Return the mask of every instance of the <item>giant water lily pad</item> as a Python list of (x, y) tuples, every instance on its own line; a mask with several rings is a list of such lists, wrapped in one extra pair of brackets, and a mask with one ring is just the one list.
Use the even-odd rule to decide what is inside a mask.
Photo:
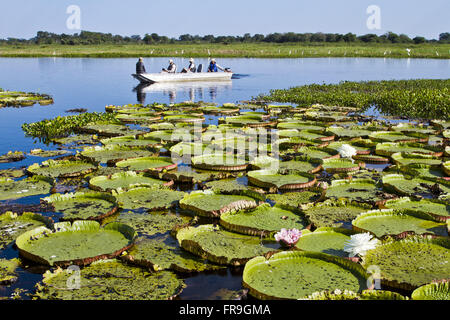
[(314, 160), (300, 160), (294, 159), (296, 160), (284, 161), (278, 163), (279, 167), (280, 170), (290, 172), (297, 172), (316, 173), (318, 172), (322, 169), (322, 165), (320, 161)]
[(332, 126), (327, 128), (327, 130), (335, 135), (339, 138), (348, 139), (362, 137), (366, 138), (374, 131), (370, 130), (369, 130), (359, 127), (346, 128), (342, 127)]
[(394, 209), (403, 209), (419, 211), (433, 216), (436, 220), (441, 221), (446, 221), (450, 216), (450, 204), (444, 201), (440, 201), (435, 199), (426, 199), (414, 200), (408, 197), (403, 197), (396, 199), (389, 200), (383, 205), (387, 208)]
[(120, 161), (116, 163), (116, 166), (120, 168), (126, 168), (131, 171), (143, 172), (144, 171), (155, 171), (172, 170), (176, 168), (177, 164), (172, 162), (171, 158), (157, 157), (142, 157), (140, 158), (134, 158)]
[(428, 134), (415, 133), (411, 132), (412, 133), (404, 133), (396, 131), (379, 131), (370, 133), (369, 138), (377, 142), (424, 142), (428, 141)]
[(279, 207), (289, 210), (293, 211), (297, 211), (304, 208), (308, 205), (320, 201), (324, 196), (324, 190), (318, 189), (313, 190), (307, 190), (296, 192), (289, 192), (281, 194), (268, 194), (266, 198), (274, 203)]
[(333, 291), (338, 288), (355, 292), (360, 292), (368, 287), (366, 285), (366, 280), (368, 276), (364, 270), (360, 265), (345, 259), (317, 252), (285, 251), (273, 255), (268, 259), (261, 257), (257, 257), (247, 262), (243, 274), (243, 285), (248, 288), (251, 295), (259, 299), (299, 299), (318, 291), (328, 290)]
[(393, 159), (394, 163), (404, 166), (411, 164), (416, 164), (435, 165), (439, 165), (442, 163), (442, 159), (440, 157), (436, 157), (432, 155), (425, 154), (419, 153), (411, 153), (399, 152), (391, 155), (392, 160)]
[(287, 129), (308, 130), (323, 130), (325, 129), (325, 125), (321, 123), (315, 122), (309, 122), (295, 121), (289, 120), (287, 121), (279, 122), (277, 126), (278, 129)]
[(266, 188), (276, 188), (281, 190), (300, 189), (311, 187), (315, 185), (317, 181), (314, 175), (300, 172), (291, 174), (282, 174), (275, 170), (257, 170), (248, 172), (248, 179), (251, 184), (261, 187)]
[(61, 220), (101, 220), (106, 217), (113, 214), (118, 210), (118, 206), (116, 202), (116, 199), (109, 194), (96, 192), (75, 192), (77, 193), (53, 194), (51, 196), (41, 199), (44, 201), (52, 205), (55, 212), (62, 212)]
[(53, 221), (48, 218), (36, 213), (26, 212), (20, 215), (12, 212), (7, 212), (0, 215), (0, 250), (7, 246), (12, 242), (20, 235), (25, 232), (33, 229), (37, 227), (44, 226), (51, 228)]
[(323, 202), (318, 202), (317, 204), (304, 208), (304, 213), (309, 220), (317, 227), (351, 227), (351, 221), (357, 217), (361, 213), (371, 209), (371, 205), (360, 203), (346, 199), (341, 199), (339, 200), (327, 200)]
[(248, 167), (248, 163), (242, 158), (237, 157), (233, 155), (223, 154), (207, 154), (205, 155), (196, 156), (191, 158), (191, 162), (193, 167), (205, 170), (231, 171), (239, 171), (244, 170)]
[(160, 142), (159, 140), (151, 139), (145, 139), (141, 137), (135, 135), (131, 135), (129, 136), (122, 136), (105, 139), (102, 139), (101, 142), (104, 145), (114, 145), (131, 147), (144, 148), (142, 147), (152, 148), (156, 148), (160, 147)]
[(87, 174), (97, 169), (97, 166), (89, 162), (82, 161), (76, 160), (47, 160), (40, 164), (36, 163), (28, 167), (27, 170), (30, 174), (36, 175), (40, 175), (53, 178), (64, 178), (75, 177)]
[(251, 197), (240, 195), (230, 195), (216, 194), (210, 191), (206, 191), (204, 192), (193, 192), (190, 194), (185, 196), (180, 202), (180, 207), (185, 210), (191, 211), (202, 216), (211, 217), (218, 217), (224, 213), (237, 210), (254, 208), (258, 205), (257, 200)]
[(177, 240), (182, 248), (202, 258), (207, 259), (212, 262), (223, 265), (232, 265), (237, 266), (245, 264), (248, 260), (256, 256), (261, 255), (275, 251), (275, 250), (267, 245), (258, 237), (238, 234), (226, 231), (212, 225), (201, 225), (197, 227), (189, 227), (179, 230), (177, 234)]
[(450, 265), (448, 262), (450, 258), (450, 244), (448, 238), (442, 238), (420, 237), (416, 236), (400, 240), (389, 239), (380, 244), (374, 249), (368, 250), (363, 258), (362, 264), (366, 268), (372, 265), (376, 265), (380, 271), (381, 283), (390, 287), (412, 290), (422, 285), (429, 283), (434, 280), (448, 278), (450, 271)]
[(141, 235), (146, 236), (152, 236), (160, 233), (162, 234), (170, 232), (174, 228), (188, 223), (193, 218), (184, 216), (179, 216), (171, 213), (151, 212), (147, 213), (125, 212), (121, 212), (119, 216), (117, 217), (116, 222), (119, 222), (128, 225)]
[(390, 156), (396, 153), (407, 153), (426, 154), (434, 156), (442, 156), (443, 152), (443, 149), (437, 146), (426, 145), (419, 143), (398, 143), (386, 142), (377, 144), (375, 152), (379, 155), (386, 156)]
[(173, 183), (152, 178), (147, 176), (143, 173), (137, 173), (133, 171), (129, 171), (125, 172), (120, 172), (107, 176), (100, 176), (94, 177), (89, 180), (89, 184), (90, 188), (101, 191), (111, 191), (119, 188), (124, 189), (137, 185), (144, 186), (151, 186), (155, 185), (162, 186), (169, 186)]
[(126, 190), (118, 189), (113, 192), (113, 196), (115, 196), (120, 206), (125, 209), (136, 209), (143, 208), (151, 210), (165, 210), (174, 206), (184, 197), (185, 193), (180, 191), (174, 191), (167, 188), (156, 186), (148, 187), (150, 186), (135, 186)]
[(135, 231), (130, 227), (126, 225), (118, 223), (111, 223), (101, 228), (99, 223), (95, 221), (76, 221), (71, 224), (70, 222), (63, 222), (55, 223), (52, 230), (45, 227), (39, 227), (24, 233), (16, 239), (16, 244), (21, 255), (30, 260), (46, 265), (85, 265), (97, 260), (111, 258), (117, 256), (130, 247), (133, 243), (135, 236)]
[(320, 252), (332, 255), (343, 257), (348, 257), (348, 252), (344, 252), (344, 248), (347, 241), (350, 240), (350, 236), (357, 232), (346, 229), (322, 227), (317, 229), (313, 233), (308, 230), (303, 230), (302, 235), (298, 242), (296, 243), (296, 247), (304, 251)]
[(49, 193), (52, 187), (53, 183), (52, 179), (40, 176), (35, 176), (33, 177), (16, 181), (8, 178), (0, 178), (0, 200), (15, 199), (36, 195)]
[(321, 160), (331, 158), (339, 158), (340, 156), (337, 150), (329, 148), (304, 147), (301, 147), (297, 149), (298, 153), (308, 158), (313, 159), (317, 159)]
[(448, 234), (446, 224), (433, 221), (432, 217), (424, 213), (412, 210), (405, 209), (401, 210), (395, 209), (384, 209), (382, 210), (375, 210), (366, 212), (361, 214), (356, 218), (352, 222), (354, 229), (363, 232), (368, 231), (372, 233), (377, 237), (381, 237), (387, 235), (397, 235), (406, 232), (413, 232), (416, 234), (432, 234), (442, 236), (447, 236)]
[(224, 180), (219, 180), (207, 182), (203, 185), (207, 188), (211, 190), (215, 193), (230, 194), (240, 194), (248, 190), (247, 186), (241, 183), (236, 179), (222, 179)]
[(5, 163), (21, 161), (21, 160), (25, 159), (25, 155), (23, 152), (19, 151), (14, 151), (16, 152), (9, 151), (8, 153), (1, 155), (0, 156), (0, 163)]
[(18, 277), (17, 273), (15, 272), (17, 268), (19, 265), (19, 260), (17, 259), (8, 260), (6, 259), (0, 259), (0, 285), (6, 285), (11, 284), (11, 283), (16, 281)]
[(356, 163), (349, 159), (324, 159), (322, 165), (323, 169), (332, 174), (335, 173), (347, 173), (357, 171), (362, 167), (366, 165), (362, 162)]
[(148, 268), (149, 267), (156, 271), (165, 270), (169, 269), (180, 272), (201, 272), (209, 270), (215, 270), (222, 269), (223, 267), (207, 263), (203, 260), (180, 248), (175, 240), (171, 238), (165, 239), (146, 239), (135, 244), (122, 259)]
[[(178, 279), (176, 275), (168, 271), (163, 271), (156, 273), (152, 273), (138, 267), (130, 266), (115, 260), (107, 260), (105, 261), (98, 261), (82, 269), (79, 273), (79, 288), (76, 287), (77, 281), (73, 280), (76, 273), (71, 269), (58, 269), (53, 272), (47, 271), (44, 275), (42, 282), (37, 285), (37, 289), (36, 296), (41, 299), (63, 300), (169, 300), (180, 294), (185, 285), (183, 281)], [(74, 289), (68, 289), (68, 283), (73, 285)]]
[(413, 300), (450, 300), (450, 282), (446, 281), (440, 281), (442, 282), (437, 282), (424, 285), (414, 290), (411, 296)]
[(252, 210), (242, 210), (235, 212), (231, 212), (223, 213), (220, 217), (220, 224), (227, 230), (250, 235), (269, 235), (282, 229), (282, 228), (289, 229), (295, 228), (301, 230), (307, 227), (309, 223), (304, 216), (278, 207), (272, 207), (267, 203), (265, 203)]
[(100, 163), (114, 163), (124, 159), (132, 158), (145, 157), (153, 156), (153, 152), (149, 150), (143, 149), (125, 147), (117, 145), (105, 145), (107, 146), (102, 146), (86, 147), (81, 153), (81, 155), (89, 160), (94, 161)]
[(387, 191), (394, 192), (402, 196), (411, 196), (416, 195), (428, 197), (433, 197), (437, 198), (440, 194), (450, 194), (450, 183), (442, 180), (437, 182), (432, 179), (420, 178), (415, 178), (409, 179), (402, 175), (398, 174), (390, 174), (386, 175), (382, 178), (383, 186)]
[(370, 154), (375, 147), (376, 143), (370, 140), (366, 139), (354, 139), (350, 141), (344, 141), (340, 140), (338, 141), (334, 141), (328, 144), (327, 147), (328, 148), (338, 151), (344, 144), (352, 146), (356, 151), (357, 154)]
[(120, 124), (104, 122), (98, 122), (94, 123), (88, 124), (78, 129), (79, 132), (87, 133), (91, 134), (95, 134), (99, 136), (108, 137), (122, 136), (135, 134), (141, 131), (136, 130), (132, 130), (128, 127), (124, 125)]
[(360, 202), (375, 203), (379, 203), (384, 201), (376, 184), (373, 180), (369, 179), (353, 179), (351, 180), (333, 180), (331, 186), (327, 189), (326, 196), (333, 199), (345, 198), (356, 201)]

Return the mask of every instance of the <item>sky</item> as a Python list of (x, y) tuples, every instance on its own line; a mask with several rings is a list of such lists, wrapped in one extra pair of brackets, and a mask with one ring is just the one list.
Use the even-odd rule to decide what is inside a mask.
[[(125, 35), (143, 35), (148, 32), (177, 38), (182, 34), (204, 35), (208, 34), (219, 35), (267, 34), (277, 32), (291, 32), (302, 33), (306, 32), (345, 33), (350, 32), (360, 35), (370, 33), (383, 34), (389, 31), (410, 36), (423, 36), (429, 39), (437, 39), (440, 33), (450, 32), (450, 0), (340, 0), (229, 0), (223, 1), (189, 0), (44, 0), (16, 0), (3, 2), (0, 12), (0, 38), (30, 38), (35, 36), (37, 31), (72, 34), (83, 30)], [(66, 21), (72, 17), (66, 12), (70, 4), (80, 7), (80, 29), (69, 29)], [(367, 8), (372, 5), (379, 7), (379, 29), (368, 29), (367, 22), (374, 12), (367, 14)]]

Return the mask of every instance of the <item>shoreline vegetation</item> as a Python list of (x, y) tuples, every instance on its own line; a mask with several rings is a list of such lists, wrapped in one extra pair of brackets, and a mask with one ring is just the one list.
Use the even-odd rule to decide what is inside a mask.
[(341, 107), (350, 107), (365, 111), (372, 105), (383, 114), (389, 116), (403, 116), (407, 115), (408, 119), (437, 119), (446, 120), (450, 119), (450, 79), (418, 79), (414, 80), (400, 80), (356, 82), (344, 81), (337, 84), (314, 84), (295, 87), (287, 89), (271, 90), (268, 95), (261, 95), (256, 99), (268, 102), (294, 103), (302, 107), (316, 104), (320, 104)]
[(372, 43), (235, 43), (225, 44), (221, 43), (181, 44), (103, 44), (73, 45), (49, 44), (0, 44), (0, 57), (53, 57), (76, 58), (124, 58), (141, 57), (208, 58), (321, 58), (327, 57), (390, 58), (417, 58), (450, 59), (450, 44), (438, 43), (408, 44)]

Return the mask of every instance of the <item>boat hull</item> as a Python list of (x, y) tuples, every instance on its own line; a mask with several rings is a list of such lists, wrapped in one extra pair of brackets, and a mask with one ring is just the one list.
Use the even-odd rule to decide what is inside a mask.
[(174, 74), (164, 73), (151, 73), (133, 74), (131, 75), (142, 83), (156, 83), (179, 82), (206, 81), (230, 81), (232, 77), (233, 73), (229, 72), (213, 72), (209, 73), (178, 73)]

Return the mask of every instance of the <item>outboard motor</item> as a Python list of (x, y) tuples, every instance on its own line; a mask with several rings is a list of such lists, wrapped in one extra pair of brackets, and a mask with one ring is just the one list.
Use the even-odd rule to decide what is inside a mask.
[(203, 66), (202, 64), (199, 64), (197, 69), (197, 73), (198, 73), (202, 72)]

